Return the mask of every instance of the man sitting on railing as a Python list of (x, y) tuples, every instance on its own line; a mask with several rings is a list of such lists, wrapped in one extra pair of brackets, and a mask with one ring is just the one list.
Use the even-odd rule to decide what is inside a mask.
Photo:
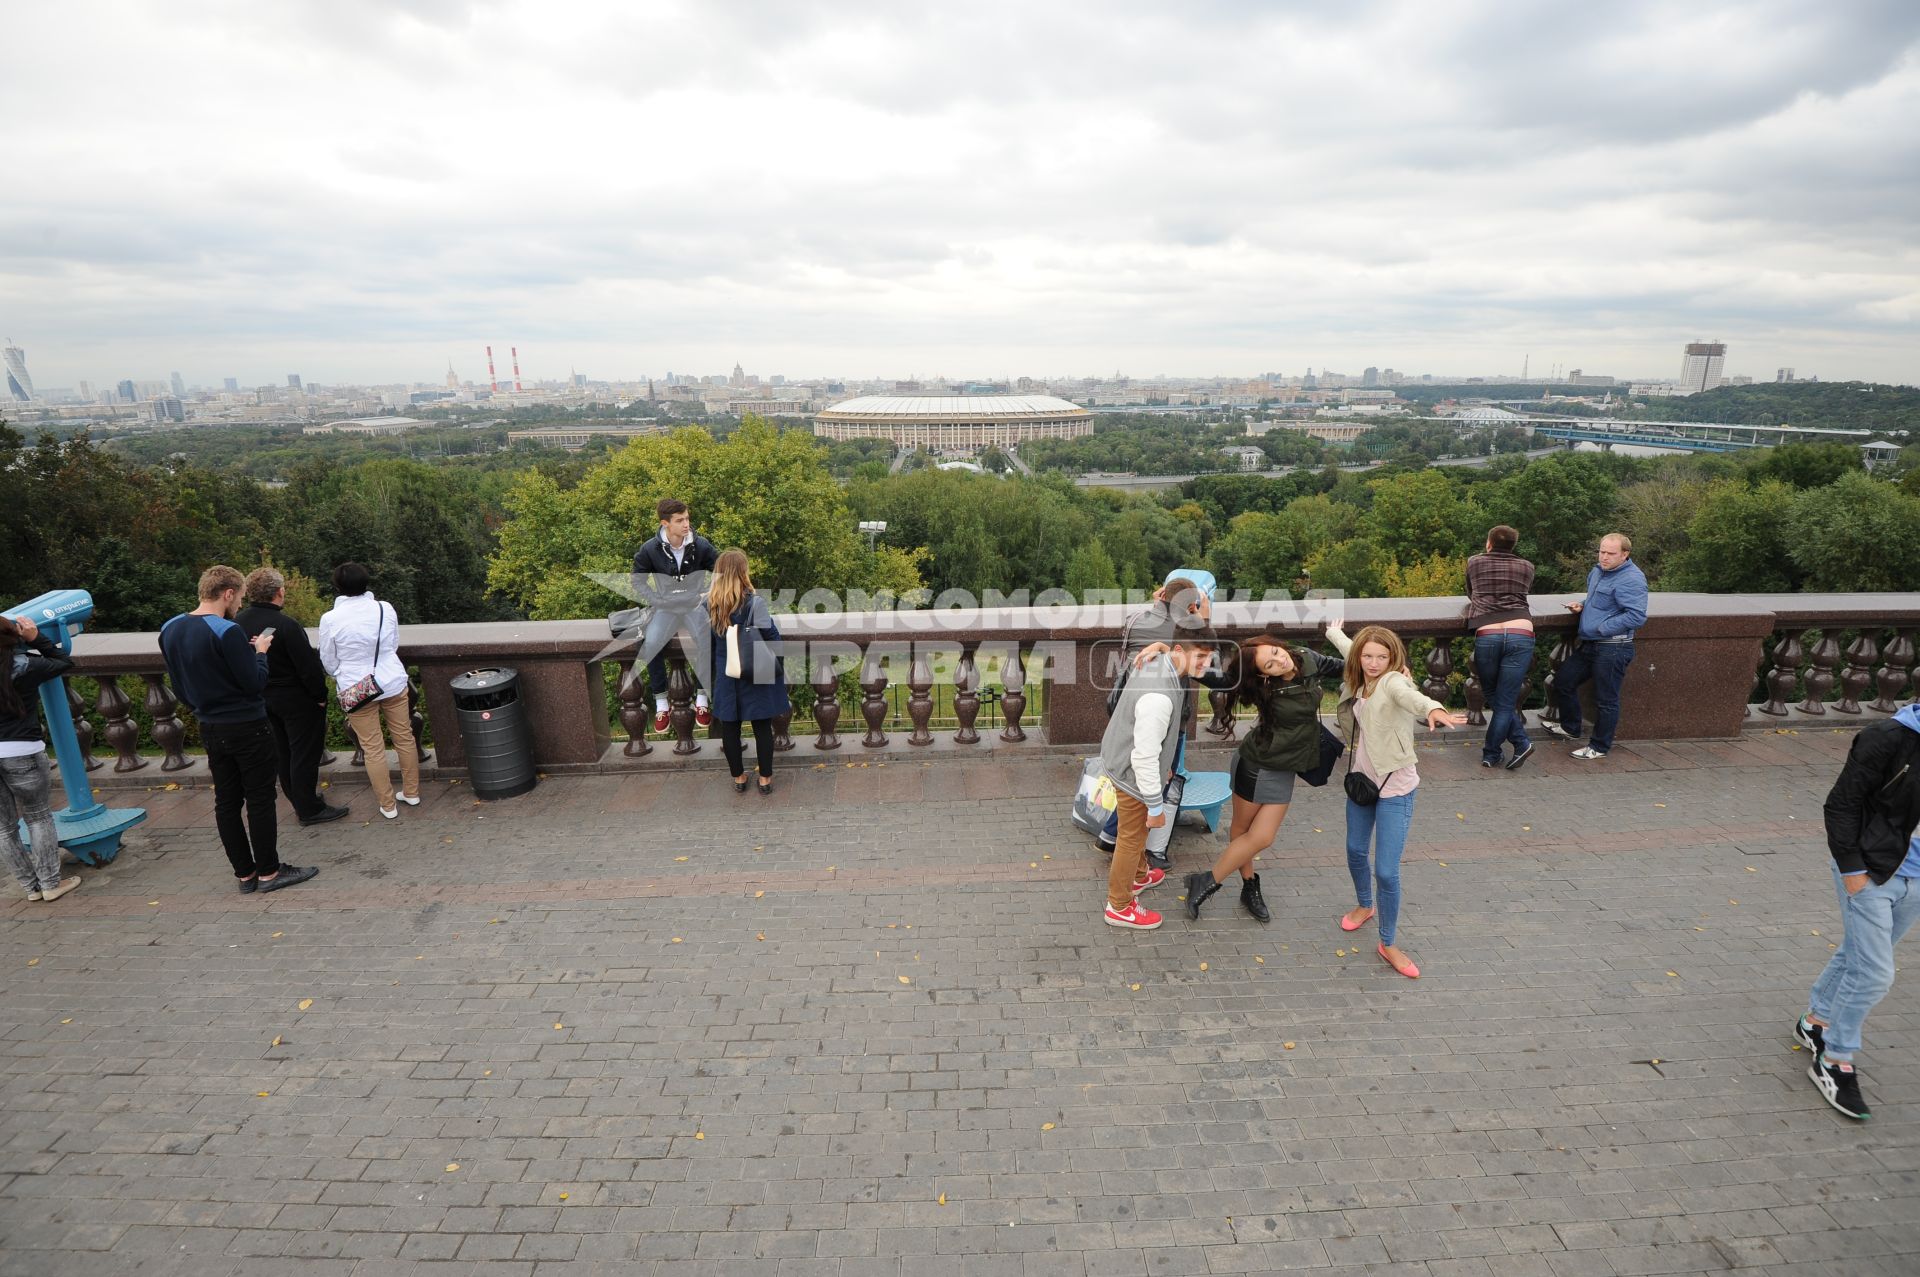
[(711, 632), (705, 608), (705, 594), (719, 554), (709, 540), (692, 531), (687, 504), (675, 498), (664, 498), (656, 506), (659, 534), (649, 539), (634, 555), (631, 581), (635, 597), (648, 605), (636, 664), (644, 664), (655, 703), (654, 730), (663, 733), (669, 727), (668, 674), (664, 649), (675, 634), (684, 630), (689, 634), (689, 654), (698, 682), (695, 710), (695, 724), (705, 727), (712, 722), (709, 706)]

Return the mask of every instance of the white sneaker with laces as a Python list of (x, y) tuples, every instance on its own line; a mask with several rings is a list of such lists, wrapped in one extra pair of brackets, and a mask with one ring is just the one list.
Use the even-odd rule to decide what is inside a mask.
[(1598, 751), (1589, 746), (1584, 746), (1571, 752), (1571, 756), (1578, 759), (1587, 760), (1604, 759), (1608, 755), (1604, 752)]

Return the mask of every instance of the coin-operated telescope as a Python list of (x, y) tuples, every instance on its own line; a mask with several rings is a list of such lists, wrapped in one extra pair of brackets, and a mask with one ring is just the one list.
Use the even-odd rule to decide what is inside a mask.
[[(58, 763), (61, 780), (68, 799), (67, 807), (53, 813), (60, 844), (81, 862), (95, 866), (116, 858), (124, 832), (147, 818), (144, 808), (108, 808), (94, 797), (73, 722), (64, 678), (56, 678), (39, 687), (43, 714)], [(73, 638), (84, 630), (93, 610), (93, 600), (85, 589), (54, 590), (15, 607), (0, 609), (2, 615), (27, 618), (70, 655)]]

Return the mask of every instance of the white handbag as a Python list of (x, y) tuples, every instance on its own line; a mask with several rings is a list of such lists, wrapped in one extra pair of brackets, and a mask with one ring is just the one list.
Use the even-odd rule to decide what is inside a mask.
[(743, 667), (740, 648), (739, 633), (739, 626), (731, 624), (727, 628), (725, 637), (726, 649), (726, 657), (725, 672), (728, 677), (738, 679), (743, 676)]

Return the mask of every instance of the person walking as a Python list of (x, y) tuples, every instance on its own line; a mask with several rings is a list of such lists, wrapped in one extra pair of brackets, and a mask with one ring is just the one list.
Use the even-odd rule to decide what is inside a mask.
[(159, 632), (159, 644), (174, 693), (196, 717), (214, 787), (216, 827), (242, 893), (276, 890), (315, 878), (319, 869), (280, 863), (277, 852), (276, 767), (274, 744), (263, 695), (267, 679), (267, 655), (275, 636), (263, 634), (249, 641), (234, 619), (245, 579), (228, 565), (215, 565), (200, 576), (197, 609), (170, 619)]
[(1612, 749), (1620, 718), (1620, 690), (1634, 655), (1634, 635), (1647, 619), (1648, 587), (1643, 571), (1630, 560), (1631, 540), (1623, 533), (1609, 533), (1599, 541), (1596, 566), (1589, 572), (1584, 599), (1564, 605), (1579, 616), (1576, 641), (1572, 652), (1555, 675), (1555, 689), (1560, 709), (1560, 722), (1544, 724), (1548, 732), (1564, 739), (1579, 741), (1582, 731), (1581, 684), (1593, 681), (1596, 712), (1592, 735), (1585, 745), (1572, 751), (1573, 757), (1585, 760), (1603, 759)]
[(347, 807), (328, 804), (318, 792), (318, 770), (325, 743), (328, 692), (325, 671), (304, 627), (284, 615), (285, 579), (281, 572), (265, 565), (249, 573), (242, 588), (247, 604), (235, 621), (250, 638), (270, 633), (275, 640), (267, 652), (267, 681), (263, 696), (274, 741), (280, 786), (302, 827), (339, 820), (350, 813)]
[(1211, 663), (1216, 639), (1211, 627), (1181, 630), (1166, 653), (1154, 657), (1141, 668), (1132, 671), (1101, 741), (1102, 771), (1113, 786), (1119, 819), (1116, 848), (1109, 869), (1105, 922), (1111, 926), (1144, 931), (1160, 927), (1162, 915), (1138, 903), (1138, 894), (1165, 881), (1165, 872), (1145, 865), (1147, 830), (1164, 826), (1171, 816), (1165, 805), (1165, 788), (1172, 775), (1182, 730), (1177, 711), (1183, 705), (1186, 679)]
[[(396, 609), (374, 597), (368, 568), (350, 561), (336, 567), (332, 579), (337, 598), (320, 623), (320, 660), (326, 672), (334, 679), (348, 725), (362, 749), (365, 767), (382, 818), (397, 819), (399, 802), (413, 807), (420, 804), (420, 759), (408, 708), (409, 678), (398, 654), (399, 630)], [(402, 784), (398, 793), (394, 792), (382, 731), (382, 723), (398, 756)]]
[(667, 694), (669, 679), (665, 648), (678, 632), (687, 631), (689, 642), (686, 649), (696, 677), (695, 724), (704, 728), (713, 722), (708, 697), (713, 680), (709, 663), (711, 653), (705, 601), (710, 574), (719, 557), (712, 543), (692, 530), (688, 505), (677, 498), (664, 498), (656, 504), (659, 531), (634, 554), (631, 579), (634, 596), (647, 606), (636, 664), (645, 664), (655, 705), (653, 728), (656, 733), (668, 731), (670, 709)]
[(708, 594), (708, 612), (712, 629), (713, 712), (719, 724), (722, 745), (736, 792), (744, 793), (747, 788), (741, 725), (751, 722), (755, 742), (758, 793), (770, 797), (773, 788), (774, 734), (771, 720), (789, 709), (779, 634), (765, 599), (753, 589), (746, 553), (730, 548), (716, 558)]
[[(51, 765), (43, 737), (38, 688), (72, 669), (73, 661), (52, 638), (41, 633), (32, 620), (0, 617), (0, 848), (29, 901), (55, 901), (79, 887), (81, 878), (60, 876), (61, 850), (51, 811)], [(17, 829), (22, 822), (28, 829), (28, 846), (22, 846)]]
[[(1408, 673), (1407, 647), (1397, 635), (1382, 626), (1367, 626), (1350, 639), (1336, 622), (1327, 628), (1327, 637), (1344, 658), (1343, 693), (1335, 714), (1350, 751), (1346, 830), (1347, 860), (1358, 903), (1339, 920), (1342, 930), (1355, 931), (1378, 916), (1380, 956), (1402, 975), (1418, 979), (1420, 968), (1395, 944), (1401, 900), (1401, 861), (1411, 823), (1419, 779), (1412, 736), (1413, 724), (1424, 719), (1430, 729), (1464, 725), (1467, 719), (1421, 693)], [(1356, 796), (1376, 796), (1373, 802), (1356, 801)]]
[(1274, 635), (1258, 635), (1241, 642), (1239, 652), (1240, 685), (1235, 692), (1236, 703), (1257, 710), (1257, 722), (1237, 748), (1232, 775), (1232, 814), (1229, 842), (1210, 870), (1187, 875), (1185, 906), (1188, 917), (1197, 921), (1202, 904), (1236, 872), (1242, 877), (1241, 904), (1259, 923), (1271, 922), (1257, 873), (1251, 872), (1254, 859), (1272, 844), (1291, 804), (1297, 775), (1315, 770), (1322, 762), (1320, 711), (1323, 678), (1339, 676), (1345, 662), (1290, 645)]
[[(1483, 553), (1468, 558), (1466, 573), (1468, 594), (1467, 625), (1474, 633), (1473, 663), (1490, 712), (1482, 755), (1482, 767), (1518, 770), (1535, 751), (1518, 704), (1534, 659), (1536, 640), (1528, 596), (1535, 578), (1534, 564), (1514, 552), (1519, 533), (1504, 523), (1489, 530)], [(1504, 746), (1512, 744), (1512, 757), (1504, 758)]]
[(1867, 1017), (1891, 989), (1895, 976), (1894, 949), (1920, 916), (1920, 727), (1920, 702), (1900, 709), (1892, 719), (1871, 725), (1857, 732), (1840, 775), (1825, 800), (1823, 811), (1844, 936), (1811, 989), (1807, 1012), (1795, 1024), (1793, 1039), (1814, 1054), (1807, 1073), (1827, 1103), (1849, 1118), (1864, 1122), (1872, 1116), (1862, 1097), (1855, 1065)]

